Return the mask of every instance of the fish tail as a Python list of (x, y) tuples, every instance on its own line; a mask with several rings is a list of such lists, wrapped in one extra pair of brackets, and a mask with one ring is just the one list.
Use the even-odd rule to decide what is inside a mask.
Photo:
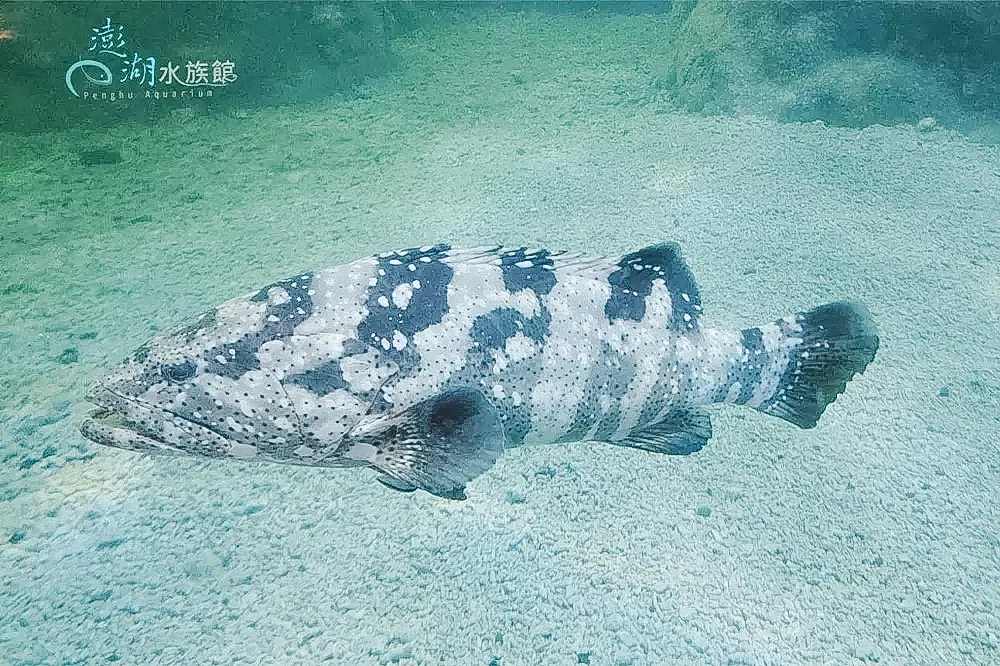
[(861, 373), (874, 358), (879, 345), (876, 328), (868, 309), (859, 303), (837, 302), (787, 316), (773, 323), (741, 331), (742, 361), (739, 369), (740, 379), (728, 394), (725, 401), (748, 405), (764, 413), (778, 417), (802, 428), (813, 428), (827, 406), (841, 394), (855, 374)]

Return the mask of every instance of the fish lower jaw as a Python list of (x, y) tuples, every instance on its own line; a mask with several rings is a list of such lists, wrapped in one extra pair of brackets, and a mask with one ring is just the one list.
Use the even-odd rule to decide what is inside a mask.
[(139, 431), (139, 425), (128, 420), (123, 414), (104, 408), (99, 408), (90, 413), (80, 426), (81, 434), (88, 439), (99, 444), (123, 449), (139, 451), (153, 451), (171, 453), (184, 453), (181, 450), (165, 442), (146, 435)]
[[(183, 427), (177, 425), (177, 417), (167, 411), (121, 395), (106, 387), (98, 385), (90, 388), (86, 398), (97, 406), (80, 425), (81, 434), (95, 443), (127, 450), (174, 454), (190, 453), (183, 445), (169, 440), (200, 442), (201, 447), (224, 454), (229, 446), (229, 442), (215, 432), (191, 422), (185, 422)], [(152, 428), (145, 424), (157, 422), (169, 427), (173, 434), (164, 434), (163, 429)]]

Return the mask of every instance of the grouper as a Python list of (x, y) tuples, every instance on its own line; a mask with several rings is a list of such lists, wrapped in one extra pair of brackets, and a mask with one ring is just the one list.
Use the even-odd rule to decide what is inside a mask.
[(665, 454), (690, 455), (705, 446), (713, 432), (706, 406), (718, 402), (745, 405), (803, 428), (813, 428), (826, 408), (874, 358), (880, 341), (868, 309), (856, 302), (836, 302), (793, 314), (758, 327), (732, 331), (705, 326), (698, 287), (676, 243), (662, 243), (610, 259), (541, 249), (490, 247), (461, 249), (442, 244), (384, 253), (334, 267), (303, 272), (224, 303), (139, 348), (86, 396), (97, 406), (81, 426), (84, 436), (98, 443), (138, 451), (259, 460), (313, 466), (359, 466), (377, 469), (381, 482), (400, 491), (422, 490), (444, 498), (465, 499), (467, 484), (490, 468), (505, 449), (521, 445), (593, 440)]

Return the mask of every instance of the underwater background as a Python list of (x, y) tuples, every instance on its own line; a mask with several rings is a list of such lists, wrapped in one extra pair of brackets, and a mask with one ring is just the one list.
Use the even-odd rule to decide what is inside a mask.
[[(470, 666), (571, 665), (997, 664), (1000, 660), (1000, 73), (1000, 5), (994, 3), (706, 2), (0, 3), (0, 664), (424, 664)], [(834, 299), (860, 299), (873, 311), (882, 343), (875, 361), (808, 432), (748, 410), (716, 408), (714, 440), (699, 454), (674, 458), (593, 442), (513, 449), (470, 486), (466, 502), (388, 491), (367, 471), (149, 457), (88, 444), (79, 433), (87, 388), (144, 341), (221, 302), (304, 269), (341, 263), (379, 251), (434, 243), (527, 245), (613, 256), (666, 240), (679, 242), (699, 284), (709, 325), (738, 329)]]

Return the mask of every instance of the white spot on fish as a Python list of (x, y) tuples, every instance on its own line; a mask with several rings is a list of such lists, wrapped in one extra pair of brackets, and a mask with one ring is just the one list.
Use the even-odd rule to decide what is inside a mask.
[(391, 259), (388, 263), (391, 265), (400, 265), (404, 262), (398, 259)]
[[(377, 278), (373, 277), (369, 279), (368, 283), (369, 287), (373, 287), (377, 285), (378, 281)], [(328, 292), (327, 297), (331, 296)]]
[(383, 307), (389, 307), (389, 301), (387, 297), (383, 295), (377, 299), (377, 302)]
[(231, 442), (230, 444), (228, 453), (233, 456), (239, 458), (248, 458), (256, 456), (258, 454), (258, 450), (256, 446), (248, 444), (236, 442)]
[(268, 290), (268, 296), (269, 304), (274, 305), (281, 305), (289, 302), (291, 298), (287, 291), (279, 287), (273, 287)]
[(294, 450), (293, 453), (298, 456), (303, 457), (309, 457), (313, 456), (315, 452), (312, 448), (305, 445), (301, 445)]
[(412, 297), (412, 289), (410, 285), (406, 283), (397, 286), (392, 293), (392, 301), (395, 306), (400, 309), (406, 309)]
[(391, 345), (390, 341), (386, 338), (382, 338), (381, 341), (381, 345), (383, 349), (387, 351), (390, 349)]
[(401, 350), (405, 348), (408, 342), (407, 338), (401, 331), (397, 330), (393, 332), (392, 347), (397, 350)]
[(368, 443), (354, 443), (349, 450), (347, 450), (344, 455), (347, 458), (355, 460), (361, 460), (374, 461), (378, 451), (376, 447)]
[(514, 407), (522, 405), (522, 397), (519, 391), (513, 391), (511, 397)]
[(503, 399), (505, 396), (505, 390), (501, 384), (498, 383), (493, 386), (492, 391), (493, 395), (498, 399)]
[(421, 286), (420, 280), (414, 280), (411, 284), (414, 289), (418, 289), (422, 287)]

